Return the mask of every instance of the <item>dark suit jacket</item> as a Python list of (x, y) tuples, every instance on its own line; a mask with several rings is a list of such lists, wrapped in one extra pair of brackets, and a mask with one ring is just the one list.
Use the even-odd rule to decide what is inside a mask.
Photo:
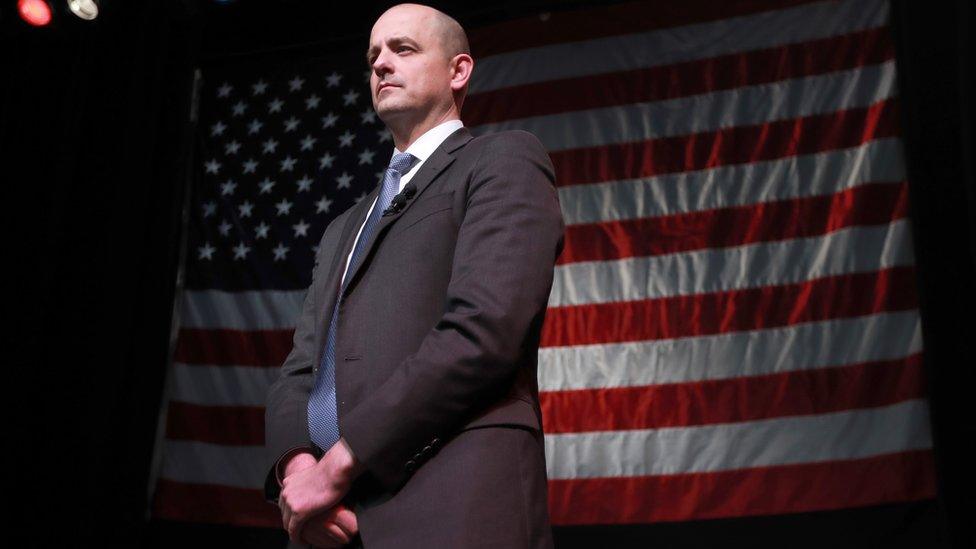
[[(545, 471), (537, 381), (537, 351), (556, 259), (562, 249), (564, 228), (550, 159), (537, 138), (524, 131), (509, 131), (473, 138), (465, 127), (448, 136), (411, 179), (418, 191), (400, 213), (382, 218), (358, 264), (348, 266), (347, 287), (338, 318), (336, 352), (336, 383), (340, 432), (368, 471), (355, 482), (351, 493), (365, 546), (546, 546), (551, 544), (546, 506)], [(276, 502), (279, 491), (273, 464), (293, 447), (312, 447), (307, 428), (307, 401), (324, 348), (325, 337), (346, 257), (379, 187), (368, 196), (332, 221), (323, 235), (293, 347), (269, 393), (266, 411), (266, 441), (269, 452), (266, 498)]]

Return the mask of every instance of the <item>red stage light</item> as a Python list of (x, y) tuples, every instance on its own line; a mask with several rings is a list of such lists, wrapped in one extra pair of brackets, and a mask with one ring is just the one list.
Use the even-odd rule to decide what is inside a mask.
[(18, 10), (22, 19), (33, 26), (44, 26), (51, 22), (51, 9), (48, 3), (43, 0), (18, 0)]

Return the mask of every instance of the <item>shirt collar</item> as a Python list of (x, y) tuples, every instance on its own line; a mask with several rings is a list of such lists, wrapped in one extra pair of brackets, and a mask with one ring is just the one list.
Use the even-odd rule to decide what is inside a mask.
[[(425, 161), (441, 144), (444, 140), (458, 129), (464, 126), (460, 119), (454, 119), (442, 123), (430, 129), (422, 135), (404, 151), (410, 153), (421, 162)], [(401, 152), (395, 146), (393, 155)]]

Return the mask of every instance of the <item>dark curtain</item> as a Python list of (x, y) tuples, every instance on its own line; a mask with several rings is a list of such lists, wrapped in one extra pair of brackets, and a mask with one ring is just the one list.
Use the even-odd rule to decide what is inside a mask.
[(96, 22), (84, 23), (62, 9), (65, 2), (52, 2), (56, 17), (49, 28), (34, 29), (20, 23), (11, 1), (2, 6), (3, 42), (2, 99), (2, 140), (7, 250), (18, 250), (4, 261), (17, 280), (6, 287), (19, 307), (7, 309), (18, 358), (7, 363), (8, 431), (5, 447), (16, 456), (6, 503), (16, 511), (10, 527), (31, 546), (136, 546), (145, 522), (146, 492), (168, 350), (186, 163), (195, 32), (189, 5), (173, 0), (110, 3)]
[(972, 54), (973, 4), (963, 0), (929, 3), (895, 0), (892, 11), (897, 50), (900, 94), (911, 198), (920, 301), (937, 470), (940, 513), (952, 547), (976, 547), (970, 514), (974, 501), (976, 449), (971, 392), (974, 386), (974, 313), (976, 306), (976, 158), (973, 79), (976, 62)]

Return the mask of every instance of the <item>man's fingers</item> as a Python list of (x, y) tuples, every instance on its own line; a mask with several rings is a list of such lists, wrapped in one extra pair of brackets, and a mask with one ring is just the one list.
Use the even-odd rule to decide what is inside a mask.
[(341, 542), (337, 540), (326, 531), (318, 527), (315, 524), (309, 523), (304, 528), (302, 534), (302, 542), (310, 544), (318, 548), (334, 548), (341, 547), (346, 542)]
[(302, 541), (318, 546), (337, 547), (344, 545), (350, 541), (351, 537), (332, 521), (327, 519), (323, 515), (312, 518), (307, 522), (302, 530)]
[(358, 532), (358, 522), (355, 513), (351, 510), (343, 505), (337, 506), (335, 515), (333, 521), (347, 534), (351, 537), (356, 535)]
[(291, 512), (290, 508), (285, 500), (279, 498), (279, 505), (281, 510), (282, 518), (282, 524), (284, 529), (287, 530), (289, 522), (290, 522)]

